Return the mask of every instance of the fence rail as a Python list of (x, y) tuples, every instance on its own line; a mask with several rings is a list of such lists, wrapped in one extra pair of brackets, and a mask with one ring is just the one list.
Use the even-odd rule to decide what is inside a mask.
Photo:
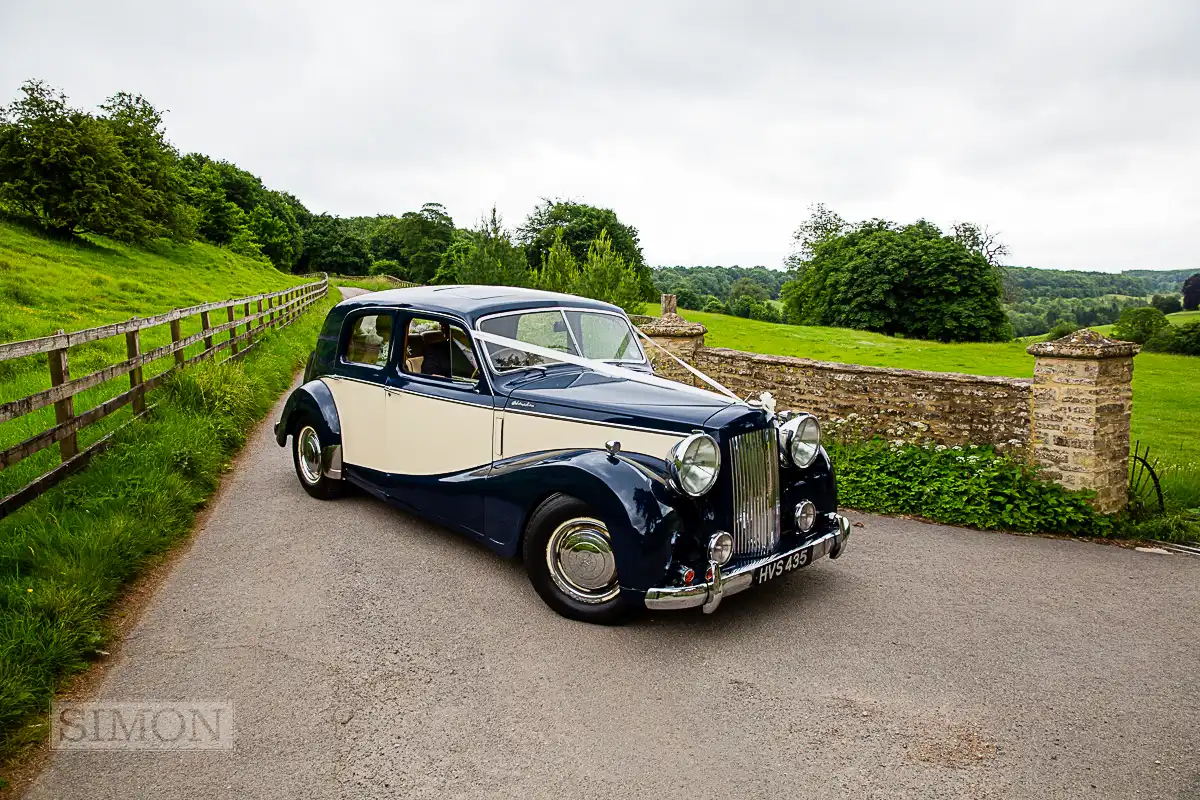
[(373, 275), (363, 275), (359, 276), (349, 275), (328, 274), (328, 278), (332, 280), (349, 281), (360, 281), (383, 280), (388, 283), (394, 288), (409, 288), (422, 286), (423, 284), (405, 281), (390, 275), (383, 274)]
[[(47, 353), (51, 388), (0, 405), (0, 424), (52, 405), (55, 409), (55, 425), (0, 452), (1, 471), (56, 443), (60, 449), (61, 464), (0, 500), (0, 518), (4, 517), (87, 464), (94, 455), (107, 447), (118, 430), (146, 413), (145, 395), (161, 384), (176, 370), (209, 358), (228, 348), (231, 352), (228, 360), (243, 357), (256, 343), (255, 339), (267, 328), (277, 329), (287, 326), (328, 291), (328, 276), (322, 276), (321, 280), (280, 291), (172, 310), (163, 314), (67, 333), (61, 330), (50, 336), (0, 344), (0, 361)], [(126, 340), (126, 359), (81, 377), (71, 378), (68, 352), (71, 347), (124, 335)], [(82, 413), (74, 413), (74, 396), (128, 373), (131, 388)], [(133, 418), (81, 451), (78, 446), (78, 432), (127, 405), (132, 405)], [(141, 330), (168, 324), (172, 343), (141, 353)], [(164, 371), (145, 380), (142, 371), (147, 364), (172, 355), (174, 363)], [(202, 330), (186, 337), (182, 336), (181, 320), (199, 315)], [(193, 357), (185, 357), (185, 348), (203, 340), (204, 350)], [(225, 309), (227, 322), (212, 326), (210, 314)], [(228, 332), (228, 338), (214, 343), (214, 337)], [(236, 307), (243, 308), (243, 317), (236, 317)]]

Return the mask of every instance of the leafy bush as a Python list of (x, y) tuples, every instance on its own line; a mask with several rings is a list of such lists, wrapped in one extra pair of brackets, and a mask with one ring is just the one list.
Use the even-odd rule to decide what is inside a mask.
[(1171, 294), (1157, 294), (1152, 297), (1151, 305), (1166, 314), (1170, 314), (1179, 312), (1183, 310), (1181, 299), (1179, 295)]
[(1200, 356), (1200, 321), (1181, 326), (1166, 326), (1145, 342), (1145, 350), (1182, 355)]
[(373, 276), (386, 275), (403, 280), (407, 279), (406, 272), (402, 265), (397, 261), (390, 259), (381, 259), (373, 262), (370, 268), (369, 274)]
[(1163, 313), (1156, 308), (1147, 306), (1123, 310), (1119, 320), (1113, 330), (1113, 335), (1119, 339), (1141, 343), (1147, 342), (1170, 324)]
[(719, 300), (716, 296), (708, 295), (705, 299), (702, 310), (708, 313), (714, 313), (727, 314), (727, 306)]
[(1080, 327), (1072, 321), (1064, 320), (1059, 320), (1044, 337), (1046, 341), (1051, 341), (1059, 339), (1069, 335), (1080, 329)]
[(782, 320), (781, 315), (777, 308), (768, 302), (756, 302), (750, 308), (750, 318), (756, 320), (774, 323), (780, 323)]
[(876, 439), (865, 442), (834, 442), (825, 444), (838, 474), (839, 503), (862, 510), (917, 515), (945, 523), (1026, 532), (1057, 532), (1106, 536), (1111, 530), (1111, 520), (1095, 511), (1088, 501), (1092, 493), (1067, 490), (1055, 483), (1040, 479), (1035, 470), (1022, 462), (987, 447), (898, 444)]

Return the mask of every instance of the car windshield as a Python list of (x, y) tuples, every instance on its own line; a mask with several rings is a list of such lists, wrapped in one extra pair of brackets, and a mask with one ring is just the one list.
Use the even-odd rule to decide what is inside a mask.
[[(540, 347), (600, 361), (644, 363), (644, 357), (627, 318), (616, 314), (590, 311), (555, 309), (512, 313), (491, 317), (480, 322), (478, 327), (482, 331)], [(490, 361), (497, 372), (502, 372), (557, 363), (554, 359), (521, 350), (516, 346), (506, 346), (489, 342), (484, 344)]]

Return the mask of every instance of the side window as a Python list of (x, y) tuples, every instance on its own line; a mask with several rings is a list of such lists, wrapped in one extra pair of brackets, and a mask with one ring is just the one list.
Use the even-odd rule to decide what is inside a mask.
[(459, 325), (438, 320), (412, 318), (405, 329), (403, 371), (410, 374), (451, 380), (457, 383), (474, 384), (481, 378), (469, 335)]
[(389, 313), (378, 315), (365, 315), (355, 319), (343, 353), (345, 360), (353, 363), (374, 366), (383, 366), (387, 364), (390, 351), (393, 318)]

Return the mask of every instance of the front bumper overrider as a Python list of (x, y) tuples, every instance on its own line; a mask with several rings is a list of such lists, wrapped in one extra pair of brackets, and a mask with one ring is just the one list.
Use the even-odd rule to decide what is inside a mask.
[(841, 514), (834, 514), (836, 529), (798, 547), (751, 562), (724, 569), (715, 562), (709, 562), (713, 577), (710, 581), (684, 586), (654, 588), (647, 591), (645, 597), (645, 607), (655, 610), (672, 610), (702, 606), (705, 613), (711, 613), (716, 610), (723, 598), (743, 591), (753, 585), (755, 573), (759, 568), (812, 547), (812, 554), (805, 567), (827, 555), (834, 560), (844, 552), (850, 533), (850, 522)]

